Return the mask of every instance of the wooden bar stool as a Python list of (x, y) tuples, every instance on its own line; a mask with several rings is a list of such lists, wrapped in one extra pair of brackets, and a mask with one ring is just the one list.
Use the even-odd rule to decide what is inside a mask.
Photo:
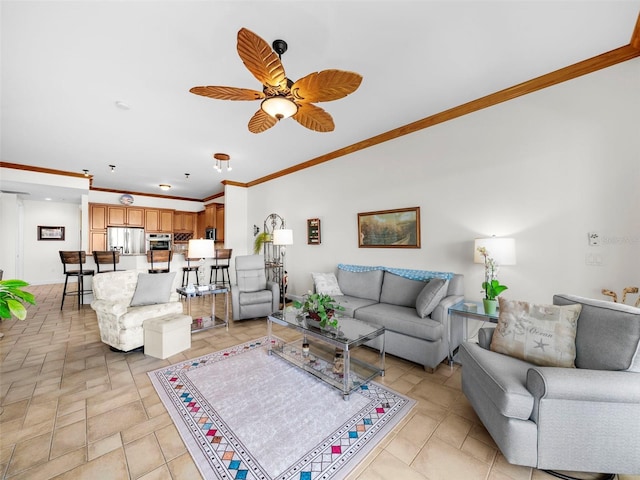
[[(61, 305), (61, 311), (63, 308), (65, 297), (69, 295), (76, 295), (78, 298), (78, 310), (84, 302), (84, 293), (92, 293), (92, 288), (86, 289), (84, 287), (84, 276), (93, 276), (95, 271), (91, 269), (87, 270), (82, 268), (86, 261), (86, 253), (83, 251), (59, 251), (60, 256), (63, 266), (63, 272), (65, 276), (65, 280)], [(67, 290), (69, 277), (77, 277), (77, 290), (68, 292)], [(72, 268), (75, 264), (78, 268)]]
[[(148, 273), (152, 274), (161, 273), (170, 273), (170, 263), (172, 259), (172, 250), (148, 250), (147, 253), (147, 260), (150, 264), (150, 269), (149, 267)], [(156, 263), (165, 263), (166, 261), (166, 266), (157, 266)]]
[[(232, 255), (232, 249), (215, 249), (214, 263), (211, 267), (210, 278), (210, 284), (227, 285), (231, 285), (229, 271), (230, 259)], [(222, 280), (219, 284), (217, 280), (219, 270), (221, 273)], [(227, 280), (225, 280), (225, 273), (226, 271)], [(214, 275), (214, 270), (215, 272), (215, 278)]]
[[(120, 252), (116, 250), (110, 250), (108, 251), (93, 251), (93, 255), (97, 270), (97, 273), (101, 273), (107, 271), (117, 271), (116, 265), (119, 263), (120, 257)], [(109, 265), (113, 268), (107, 269), (103, 268), (101, 271), (101, 265)]]
[(187, 286), (189, 278), (189, 272), (196, 272), (196, 284), (199, 285), (198, 269), (199, 267), (198, 265), (194, 266), (190, 265), (190, 261), (198, 261), (201, 259), (194, 258), (190, 258), (186, 257), (187, 265), (182, 267), (183, 274), (182, 279), (182, 287)]

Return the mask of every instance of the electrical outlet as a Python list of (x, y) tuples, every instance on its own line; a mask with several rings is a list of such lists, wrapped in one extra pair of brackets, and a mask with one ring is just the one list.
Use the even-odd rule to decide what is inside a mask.
[(600, 237), (598, 233), (596, 232), (589, 232), (588, 234), (588, 238), (589, 246), (599, 246), (600, 244)]

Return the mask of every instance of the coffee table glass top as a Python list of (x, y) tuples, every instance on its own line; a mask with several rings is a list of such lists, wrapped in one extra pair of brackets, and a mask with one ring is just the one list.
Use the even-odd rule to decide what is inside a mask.
[(296, 315), (294, 312), (288, 313), (283, 316), (282, 312), (276, 312), (270, 315), (271, 319), (278, 324), (312, 332), (316, 335), (320, 335), (331, 341), (331, 343), (337, 342), (352, 346), (359, 345), (365, 342), (381, 335), (384, 331), (384, 327), (379, 326), (368, 323), (349, 317), (338, 317), (338, 330), (331, 328), (320, 328), (317, 322), (301, 315)]

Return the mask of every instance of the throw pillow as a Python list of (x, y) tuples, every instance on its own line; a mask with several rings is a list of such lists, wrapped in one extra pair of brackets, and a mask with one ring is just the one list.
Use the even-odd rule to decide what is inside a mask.
[(138, 274), (138, 278), (135, 292), (131, 301), (130, 306), (139, 306), (165, 303), (169, 301), (176, 272), (168, 272), (170, 273), (148, 274), (142, 273)]
[(343, 295), (338, 284), (335, 274), (331, 273), (312, 273), (316, 293), (331, 295), (331, 296), (338, 295)]
[(577, 321), (582, 308), (581, 304), (561, 306), (553, 305), (534, 304), (522, 301), (510, 301), (499, 297), (499, 314), (498, 323), (491, 342), (490, 350), (517, 358), (542, 366), (575, 367), (575, 359), (576, 353), (575, 340), (577, 328)]
[(433, 278), (428, 281), (416, 299), (416, 313), (422, 318), (429, 316), (440, 302), (446, 295), (448, 287), (448, 281), (437, 278)]

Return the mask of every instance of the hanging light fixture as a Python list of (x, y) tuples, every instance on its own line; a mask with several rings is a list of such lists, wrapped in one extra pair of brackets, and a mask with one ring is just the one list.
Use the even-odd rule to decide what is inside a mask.
[(222, 167), (223, 163), (226, 163), (226, 167), (227, 171), (231, 171), (232, 169), (230, 162), (230, 157), (228, 154), (222, 153), (215, 153), (213, 156), (216, 161), (214, 168), (215, 169), (220, 173), (222, 172)]
[(83, 169), (83, 173), (85, 177), (89, 177), (89, 170), (87, 169)]
[(185, 173), (185, 179), (187, 179), (188, 181), (190, 174), (189, 173)]
[(111, 173), (114, 173), (115, 171), (116, 166), (114, 165), (109, 165), (110, 169), (111, 169)]
[(270, 116), (279, 120), (291, 117), (297, 113), (298, 109), (296, 103), (284, 96), (279, 95), (277, 96), (270, 97), (262, 101), (261, 105), (261, 109)]
[(171, 189), (171, 185), (167, 184), (160, 184), (159, 187), (161, 190), (166, 191), (167, 191)]

